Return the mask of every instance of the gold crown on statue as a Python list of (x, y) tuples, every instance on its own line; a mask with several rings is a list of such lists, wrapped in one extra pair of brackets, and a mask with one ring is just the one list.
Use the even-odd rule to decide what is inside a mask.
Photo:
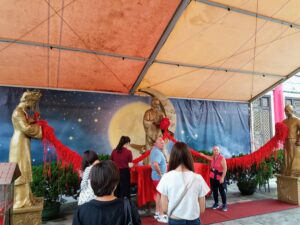
[(42, 95), (40, 91), (39, 90), (35, 90), (31, 91), (27, 90), (28, 91), (24, 92), (20, 100), (21, 102), (25, 102), (30, 100), (33, 101), (39, 101)]

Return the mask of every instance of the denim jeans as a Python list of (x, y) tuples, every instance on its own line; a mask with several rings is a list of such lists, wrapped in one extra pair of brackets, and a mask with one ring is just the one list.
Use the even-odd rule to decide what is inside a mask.
[(169, 218), (168, 221), (168, 225), (201, 225), (200, 219), (199, 218), (194, 220), (177, 220)]

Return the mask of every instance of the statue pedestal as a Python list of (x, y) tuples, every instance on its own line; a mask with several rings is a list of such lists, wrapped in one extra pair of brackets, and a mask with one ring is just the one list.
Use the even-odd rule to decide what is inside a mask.
[(42, 219), (43, 201), (44, 203), (43, 198), (36, 198), (36, 203), (34, 206), (21, 208), (12, 210), (12, 215), (11, 219), (12, 221), (12, 225), (41, 225), (42, 223)]
[(277, 179), (277, 192), (278, 200), (289, 203), (293, 204), (300, 205), (300, 177), (287, 176), (283, 175), (276, 175)]

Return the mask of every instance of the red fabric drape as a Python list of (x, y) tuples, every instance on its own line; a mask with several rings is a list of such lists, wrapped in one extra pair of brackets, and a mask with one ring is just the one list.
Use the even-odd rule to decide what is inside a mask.
[(132, 176), (130, 176), (135, 178), (131, 180), (131, 183), (133, 183), (137, 184), (138, 189), (137, 198), (137, 203), (139, 207), (140, 207), (146, 204), (146, 203), (155, 201), (154, 197), (155, 189), (152, 182), (151, 177), (151, 167), (148, 165), (144, 166), (137, 166), (132, 168), (131, 171)]

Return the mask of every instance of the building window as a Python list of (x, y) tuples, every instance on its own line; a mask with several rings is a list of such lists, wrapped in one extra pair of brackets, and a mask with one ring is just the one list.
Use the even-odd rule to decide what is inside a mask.
[(272, 121), (271, 116), (270, 97), (268, 96), (264, 96), (252, 102), (253, 116), (253, 122), (254, 146), (255, 150), (256, 150), (265, 144), (270, 139), (272, 135), (271, 122)]

